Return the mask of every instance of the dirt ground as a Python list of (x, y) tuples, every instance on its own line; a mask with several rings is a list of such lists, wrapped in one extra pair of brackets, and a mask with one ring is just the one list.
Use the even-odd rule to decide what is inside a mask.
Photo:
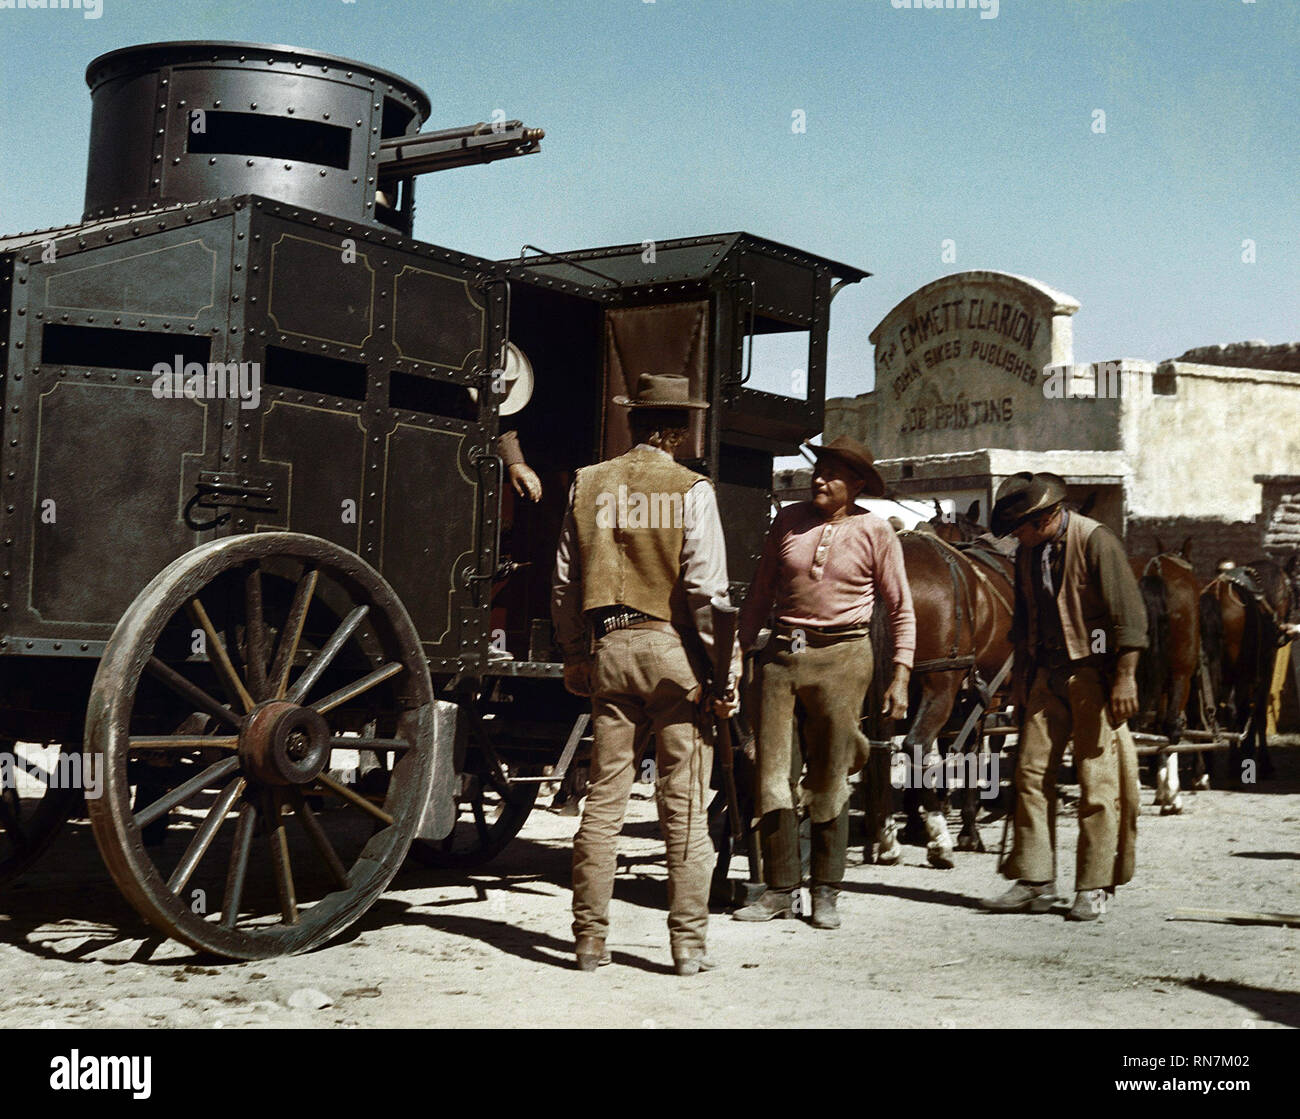
[[(1068, 924), (1059, 915), (990, 917), (973, 908), (977, 899), (999, 887), (993, 853), (959, 855), (956, 870), (931, 869), (921, 847), (907, 847), (904, 866), (861, 866), (861, 846), (852, 851), (842, 900), (843, 928), (830, 933), (790, 919), (752, 926), (715, 914), (709, 944), (720, 969), (689, 980), (673, 976), (667, 944), (662, 849), (648, 786), (637, 786), (629, 814), (612, 914), (613, 965), (587, 975), (572, 969), (567, 861), (577, 819), (538, 808), (515, 843), (489, 868), (469, 875), (427, 871), (409, 863), (384, 898), (336, 943), (305, 956), (239, 965), (200, 959), (180, 945), (147, 937), (141, 921), (115, 892), (85, 824), (70, 824), (38, 867), (0, 892), (0, 1027), (660, 1027), (847, 1026), (936, 1028), (1039, 1027), (1275, 1028), (1300, 1025), (1300, 930), (1170, 919), (1178, 907), (1300, 912), (1300, 748), (1277, 750), (1278, 778), (1251, 791), (1209, 791), (1187, 796), (1184, 815), (1161, 818), (1144, 788), (1137, 877), (1099, 924)], [(1063, 862), (1071, 869), (1076, 827), (1069, 811), (1062, 814)], [(991, 852), (1000, 843), (1000, 822), (981, 828)]]

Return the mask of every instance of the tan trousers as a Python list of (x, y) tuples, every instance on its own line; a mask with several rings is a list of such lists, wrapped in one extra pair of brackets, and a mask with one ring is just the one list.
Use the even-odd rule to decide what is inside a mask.
[(1110, 718), (1106, 680), (1097, 668), (1085, 667), (1075, 671), (1038, 669), (1029, 692), (1016, 772), (1017, 801), (1013, 852), (1001, 870), (1006, 877), (1043, 882), (1055, 879), (1057, 776), (1067, 742), (1073, 739), (1073, 755), (1081, 790), (1075, 888), (1079, 891), (1119, 886), (1131, 880), (1134, 871), (1139, 799), (1138, 770), (1134, 743), (1126, 724), (1116, 726)]
[(573, 849), (573, 935), (606, 937), (616, 868), (617, 848), (635, 772), (636, 759), (648, 736), (655, 739), (655, 794), (667, 849), (669, 934), (674, 957), (687, 956), (705, 949), (713, 852), (708, 833), (707, 806), (713, 747), (699, 733), (699, 686), (678, 636), (651, 629), (616, 630), (597, 642), (593, 683), (594, 744), (587, 797)]
[(837, 819), (849, 798), (848, 776), (862, 768), (870, 747), (861, 730), (862, 708), (872, 675), (872, 651), (869, 637), (861, 636), (818, 645), (810, 633), (797, 652), (792, 635), (778, 628), (761, 657), (757, 687), (761, 688), (757, 723), (759, 815), (794, 807), (792, 788), (799, 772), (799, 759), (792, 734), (797, 708), (800, 712), (807, 768), (799, 793), (815, 824)]

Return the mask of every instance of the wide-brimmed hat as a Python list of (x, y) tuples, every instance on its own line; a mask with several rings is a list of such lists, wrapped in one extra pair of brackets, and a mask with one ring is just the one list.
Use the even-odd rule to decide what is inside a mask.
[[(534, 391), (535, 380), (532, 366), (523, 351), (512, 342), (507, 342), (502, 351), (501, 365), (491, 373), (494, 390), (502, 394), (497, 413), (502, 416), (509, 416), (522, 410), (529, 402)], [(478, 402), (478, 390), (471, 387), (468, 391), (474, 403)]]
[(708, 409), (709, 401), (697, 400), (690, 398), (689, 378), (676, 374), (654, 374), (644, 373), (639, 375), (635, 397), (620, 395), (613, 397), (614, 404), (629, 408), (690, 409)]
[(867, 447), (855, 439), (846, 435), (838, 435), (829, 443), (820, 446), (807, 442), (803, 445), (818, 458), (832, 457), (840, 461), (865, 482), (864, 492), (865, 496), (882, 497), (886, 491), (884, 480), (874, 466), (874, 459)]
[(1066, 498), (1066, 481), (1058, 475), (1048, 472), (1031, 473), (1023, 471), (1006, 478), (997, 491), (991, 518), (991, 531), (998, 536), (1005, 536), (1029, 519), (1060, 504)]

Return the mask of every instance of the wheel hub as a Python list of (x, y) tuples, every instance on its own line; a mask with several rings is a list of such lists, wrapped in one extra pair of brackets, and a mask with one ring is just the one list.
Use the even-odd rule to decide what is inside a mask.
[(310, 784), (321, 773), (328, 761), (330, 752), (330, 730), (323, 716), (311, 708), (281, 700), (271, 700), (258, 705), (249, 716), (239, 737), (238, 752), (248, 774), (254, 779), (270, 785), (289, 786)]

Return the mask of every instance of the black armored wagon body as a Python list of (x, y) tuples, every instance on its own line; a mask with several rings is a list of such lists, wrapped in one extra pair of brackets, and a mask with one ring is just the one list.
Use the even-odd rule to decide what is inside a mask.
[[(692, 463), (716, 479), (734, 580), (748, 580), (770, 515), (772, 459), (821, 429), (830, 298), (867, 273), (742, 233), (490, 261), (412, 239), (416, 176), (431, 171), (534, 152), (542, 135), (514, 120), (421, 134), (431, 106), (419, 88), (371, 66), (296, 48), (224, 43), (173, 43), (127, 48), (95, 60), (86, 72), (94, 103), (85, 214), (79, 224), (0, 239), (0, 317), (5, 425), (0, 500), (5, 518), (0, 637), (0, 729), (14, 762), (0, 799), (0, 874), (25, 867), (83, 795), (97, 840), (118, 885), (156, 927), (194, 946), (241, 958), (308, 949), (338, 932), (383, 891), (412, 844), (427, 862), (466, 866), (490, 857), (519, 829), (542, 785), (582, 754), (583, 704), (563, 691), (550, 632), (547, 584), (572, 472), (630, 445), (624, 418), (608, 403), (646, 371), (684, 372), (715, 405), (696, 431)], [(796, 331), (809, 345), (801, 400), (746, 387), (753, 338)], [(544, 490), (536, 505), (511, 493), (495, 446), (500, 423), (510, 423)], [(536, 387), (527, 408), (499, 417), (506, 356), (528, 368)]]

